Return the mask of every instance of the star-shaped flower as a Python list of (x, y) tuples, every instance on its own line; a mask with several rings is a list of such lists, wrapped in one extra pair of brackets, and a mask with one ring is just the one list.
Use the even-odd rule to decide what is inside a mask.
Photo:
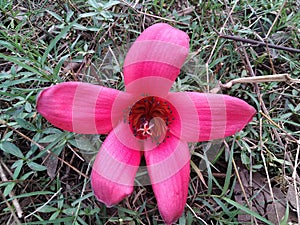
[(194, 142), (205, 141), (227, 137), (243, 129), (245, 125), (249, 123), (256, 112), (254, 108), (238, 98), (223, 95), (193, 92), (169, 92), (189, 52), (189, 38), (185, 33), (166, 24), (160, 23), (148, 28), (140, 35), (128, 52), (124, 64), (124, 79), (126, 91), (121, 91), (101, 86), (78, 82), (66, 82), (55, 85), (42, 91), (37, 100), (37, 110), (53, 125), (68, 131), (84, 134), (108, 134), (97, 156), (93, 166), (91, 177), (92, 186), (96, 197), (108, 206), (116, 205), (133, 191), (134, 179), (139, 166), (141, 157), (145, 157), (148, 171), (161, 216), (168, 225), (174, 222), (180, 217), (184, 210), (188, 192), (190, 165), (190, 155), (187, 142)]

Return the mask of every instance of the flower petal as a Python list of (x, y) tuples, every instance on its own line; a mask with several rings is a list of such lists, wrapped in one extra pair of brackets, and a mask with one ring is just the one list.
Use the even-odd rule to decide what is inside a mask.
[[(124, 79), (126, 87), (126, 91), (131, 92), (136, 91), (136, 85), (127, 86), (132, 82), (138, 79), (146, 77), (161, 77), (169, 80), (171, 85), (178, 75), (183, 64), (189, 52), (189, 38), (187, 34), (164, 23), (158, 23), (146, 29), (136, 40), (128, 52), (124, 62)], [(149, 84), (142, 82), (145, 84), (145, 88), (140, 88), (146, 91)], [(149, 83), (153, 86), (153, 82)]]
[(111, 132), (105, 140), (97, 156), (93, 166), (91, 177), (91, 181), (94, 192), (98, 200), (104, 203), (108, 206), (115, 205), (123, 199), (133, 191), (134, 179), (140, 163), (141, 152), (133, 150), (128, 148), (118, 141), (116, 137), (114, 132)]
[(187, 143), (181, 141), (175, 136), (171, 135), (164, 143), (162, 143), (154, 149), (150, 151), (145, 151), (145, 157), (149, 174), (154, 192), (156, 197), (159, 210), (161, 215), (167, 224), (170, 224), (176, 221), (183, 213), (187, 197), (189, 180), (189, 175), (190, 169), (189, 164), (190, 156)]
[[(254, 108), (244, 101), (240, 99), (226, 95), (191, 92), (187, 92), (183, 93), (169, 93), (168, 100), (173, 104), (180, 115), (180, 124), (177, 119), (173, 122), (178, 124), (171, 127), (171, 133), (187, 141), (192, 142), (205, 141), (223, 138), (232, 135), (241, 130), (251, 121), (256, 112)], [(191, 100), (195, 104), (190, 104)]]
[(112, 129), (111, 114), (112, 106), (116, 97), (120, 92), (116, 90), (86, 83), (74, 82), (65, 82), (53, 86), (42, 91), (39, 95), (37, 101), (37, 110), (53, 125), (65, 130), (73, 132), (86, 134), (107, 133)]

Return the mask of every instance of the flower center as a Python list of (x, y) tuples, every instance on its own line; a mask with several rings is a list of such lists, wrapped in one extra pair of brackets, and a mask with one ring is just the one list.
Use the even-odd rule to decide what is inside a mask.
[(163, 99), (159, 97), (150, 96), (141, 99), (138, 101), (131, 107), (129, 115), (129, 123), (134, 136), (142, 140), (149, 138), (149, 137), (158, 144), (164, 141), (165, 137), (168, 137), (167, 132), (169, 132), (169, 127), (175, 119), (174, 115), (173, 117), (174, 107), (170, 103)]

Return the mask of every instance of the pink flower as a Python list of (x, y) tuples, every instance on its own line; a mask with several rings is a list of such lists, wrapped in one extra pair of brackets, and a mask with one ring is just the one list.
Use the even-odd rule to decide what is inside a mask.
[(190, 168), (189, 164), (190, 156), (187, 143), (212, 140), (227, 137), (241, 130), (252, 118), (256, 111), (253, 107), (241, 100), (230, 96), (195, 92), (168, 92), (179, 73), (189, 51), (189, 38), (185, 33), (166, 24), (159, 23), (150, 27), (141, 34), (130, 49), (124, 63), (124, 77), (126, 92), (86, 83), (74, 82), (67, 82), (56, 85), (42, 91), (37, 99), (37, 110), (53, 125), (68, 131), (85, 134), (108, 134), (95, 160), (91, 176), (92, 187), (97, 198), (108, 206), (116, 205), (133, 191), (134, 179), (140, 163), (141, 156), (145, 157), (148, 171), (161, 216), (167, 224), (175, 222), (183, 213), (187, 197)]

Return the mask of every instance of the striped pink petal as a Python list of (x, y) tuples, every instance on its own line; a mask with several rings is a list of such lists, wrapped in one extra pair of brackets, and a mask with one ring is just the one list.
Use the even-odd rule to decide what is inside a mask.
[(210, 140), (223, 138), (232, 135), (241, 130), (251, 121), (256, 112), (254, 108), (244, 101), (237, 98), (225, 95), (191, 92), (187, 92), (183, 93), (169, 93), (168, 100), (173, 104), (180, 115), (180, 118), (177, 118), (171, 128), (171, 132), (184, 140), (191, 142), (207, 141)]
[[(144, 31), (142, 33), (133, 44), (126, 56), (124, 64), (124, 79), (127, 92), (135, 92), (138, 87), (146, 92), (149, 90), (149, 84), (153, 86), (159, 84), (155, 82), (142, 82), (138, 85), (133, 85), (129, 86), (130, 83), (138, 79), (149, 77), (160, 77), (170, 81), (166, 84), (171, 85), (178, 75), (183, 64), (189, 52), (189, 38), (187, 34), (164, 23), (160, 23), (153, 25)], [(142, 88), (138, 86), (142, 84)], [(170, 86), (166, 89), (169, 90)]]
[(104, 203), (108, 206), (111, 206), (117, 204), (127, 196), (132, 193), (133, 189), (134, 181), (135, 176), (139, 166), (141, 154), (139, 151), (132, 150), (128, 148), (118, 141), (118, 138), (116, 137), (114, 132), (111, 132), (105, 140), (97, 156), (93, 166), (91, 177), (91, 181), (94, 193), (98, 200)]
[(115, 98), (121, 93), (116, 90), (86, 83), (74, 82), (65, 82), (53, 86), (42, 91), (39, 95), (37, 101), (37, 110), (51, 123), (55, 126), (68, 131), (85, 134), (107, 133), (112, 130), (111, 111)]
[(187, 197), (189, 180), (189, 175), (190, 169), (189, 164), (190, 156), (188, 146), (186, 142), (180, 141), (177, 137), (170, 135), (166, 140), (154, 149), (149, 151), (145, 151), (145, 157), (148, 171), (151, 181), (153, 190), (155, 194), (159, 210), (162, 217), (167, 224), (170, 224), (176, 221), (183, 213)]

